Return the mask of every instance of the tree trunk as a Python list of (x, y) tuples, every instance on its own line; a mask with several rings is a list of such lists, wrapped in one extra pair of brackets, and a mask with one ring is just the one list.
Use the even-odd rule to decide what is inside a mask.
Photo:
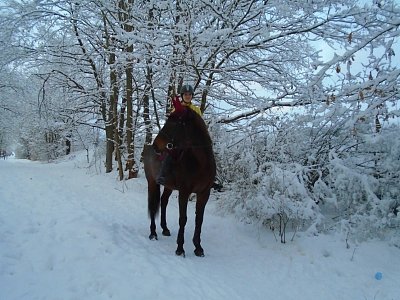
[(106, 135), (106, 161), (105, 163), (106, 173), (110, 173), (113, 169), (113, 159), (114, 145), (113, 136), (114, 134), (113, 125), (111, 121), (112, 120), (108, 121), (105, 127)]
[(110, 75), (110, 85), (112, 89), (110, 96), (110, 105), (112, 109), (112, 122), (111, 122), (113, 130), (113, 136), (114, 148), (117, 162), (118, 166), (118, 171), (120, 180), (123, 180), (124, 176), (123, 171), (121, 154), (120, 147), (120, 140), (118, 128), (118, 114), (117, 107), (118, 101), (119, 91), (118, 87), (117, 72), (115, 68), (115, 52), (111, 51), (109, 55)]
[[(127, 151), (128, 155), (126, 163), (126, 171), (128, 171), (128, 179), (137, 178), (138, 172), (138, 168), (135, 161), (134, 156), (134, 136), (133, 131), (134, 133), (133, 112), (133, 80), (132, 75), (133, 69), (131, 63), (129, 63), (126, 68), (125, 72), (126, 76), (126, 94), (127, 104), (126, 127), (126, 137)], [(133, 51), (133, 46), (129, 46), (127, 50), (128, 53)]]
[[(128, 172), (128, 179), (137, 178), (138, 174), (138, 168), (134, 156), (134, 127), (135, 125), (133, 121), (133, 61), (131, 57), (133, 50), (133, 44), (127, 44), (125, 47), (126, 54), (127, 52), (128, 61), (125, 68), (126, 86), (126, 135), (125, 139), (127, 151), (127, 158), (124, 170)], [(122, 12), (121, 17), (123, 25), (124, 30), (129, 33), (132, 32), (133, 28), (130, 22), (128, 22), (131, 18), (130, 12), (133, 4), (133, 0), (128, 0), (126, 4), (124, 0), (120, 2), (120, 7)]]
[(68, 134), (66, 137), (65, 143), (66, 145), (66, 155), (69, 155), (71, 152), (71, 140), (72, 134)]

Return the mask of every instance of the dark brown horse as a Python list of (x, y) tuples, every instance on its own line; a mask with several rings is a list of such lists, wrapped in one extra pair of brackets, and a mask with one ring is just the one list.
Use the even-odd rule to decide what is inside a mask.
[[(196, 256), (204, 256), (204, 251), (202, 247), (200, 238), (205, 208), (215, 176), (216, 168), (211, 139), (204, 121), (198, 114), (189, 108), (180, 107), (171, 114), (155, 139), (152, 145), (145, 145), (143, 153), (144, 168), (148, 185), (148, 208), (151, 221), (149, 239), (157, 239), (155, 218), (161, 204), (161, 224), (163, 235), (170, 236), (166, 221), (166, 209), (169, 197), (174, 189), (179, 191), (179, 229), (177, 237), (177, 255), (186, 255), (183, 247), (184, 241), (184, 232), (187, 219), (187, 211), (188, 199), (191, 193), (197, 193), (195, 227), (193, 241), (195, 248), (194, 252)], [(156, 181), (161, 165), (161, 160), (168, 154), (172, 157), (171, 173), (166, 177), (163, 193), (160, 200), (160, 186)]]

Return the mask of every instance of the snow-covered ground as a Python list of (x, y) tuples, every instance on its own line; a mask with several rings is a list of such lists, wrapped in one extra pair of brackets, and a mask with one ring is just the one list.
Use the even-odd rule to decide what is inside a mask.
[[(168, 208), (168, 219), (172, 237), (165, 237), (159, 234), (159, 241), (149, 241), (149, 222), (147, 214), (146, 183), (144, 177), (122, 183), (117, 180), (115, 174), (95, 174), (87, 169), (83, 158), (76, 158), (47, 164), (14, 159), (0, 160), (0, 300), (25, 299), (71, 300), (130, 299), (219, 300), (252, 299), (335, 299), (400, 299), (400, 249), (388, 246), (386, 242), (372, 241), (359, 244), (350, 243), (350, 248), (346, 248), (346, 242), (338, 236), (322, 235), (310, 237), (300, 233), (285, 245), (276, 241), (272, 232), (263, 228), (238, 222), (230, 216), (222, 216), (217, 210), (215, 195), (212, 196), (206, 210), (203, 228), (202, 241), (206, 256), (202, 259), (194, 255), (191, 241), (194, 218), (194, 202), (189, 203), (188, 222), (186, 229), (186, 258), (175, 256), (178, 213), (175, 192)], [(384, 275), (380, 281), (375, 278), (377, 271)]]

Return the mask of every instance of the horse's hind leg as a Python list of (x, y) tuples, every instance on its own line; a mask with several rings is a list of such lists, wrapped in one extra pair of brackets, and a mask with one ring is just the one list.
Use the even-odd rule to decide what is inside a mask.
[(200, 194), (197, 195), (196, 209), (195, 228), (193, 239), (193, 243), (195, 247), (195, 248), (194, 252), (196, 256), (203, 257), (204, 255), (204, 251), (202, 247), (201, 246), (201, 230), (203, 222), (205, 207), (208, 201), (209, 195), (210, 195), (210, 191), (208, 190), (207, 192)]
[(161, 217), (160, 215), (161, 221), (161, 228), (163, 229), (162, 234), (165, 236), (169, 236), (171, 235), (170, 231), (167, 226), (166, 217), (166, 209), (168, 204), (169, 198), (172, 192), (173, 191), (167, 188), (164, 188), (163, 193), (161, 197)]

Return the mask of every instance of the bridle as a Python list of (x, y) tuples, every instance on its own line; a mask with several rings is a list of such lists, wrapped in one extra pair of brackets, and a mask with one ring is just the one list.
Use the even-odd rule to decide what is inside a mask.
[(182, 148), (175, 145), (176, 136), (181, 129), (185, 130), (185, 137), (186, 135), (186, 130), (185, 121), (180, 118), (179, 119), (178, 123), (177, 121), (176, 123), (173, 131), (172, 134), (169, 134), (162, 130), (160, 131), (158, 135), (164, 136), (168, 142), (166, 144), (165, 149), (168, 151), (172, 151), (173, 149), (177, 149)]

